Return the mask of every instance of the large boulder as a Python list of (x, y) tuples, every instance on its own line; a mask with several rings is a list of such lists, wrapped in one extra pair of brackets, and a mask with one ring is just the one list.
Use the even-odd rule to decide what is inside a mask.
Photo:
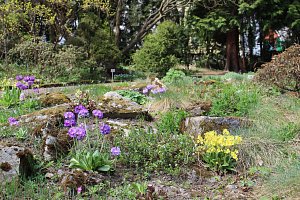
[(41, 110), (36, 111), (26, 115), (23, 115), (20, 117), (18, 119), (21, 124), (25, 124), (32, 123), (36, 126), (41, 123), (47, 122), (52, 116), (61, 115), (63, 116), (66, 111), (68, 111), (72, 110), (72, 106), (70, 104), (66, 103), (67, 104), (63, 104), (55, 106), (49, 108), (45, 108)]
[(101, 98), (99, 100), (97, 107), (99, 109), (104, 113), (104, 117), (109, 118), (136, 119), (134, 118), (142, 117), (146, 120), (152, 120), (151, 116), (145, 108), (137, 103), (132, 101), (129, 99), (122, 96), (116, 92), (108, 92)]
[(68, 103), (72, 102), (71, 101), (65, 94), (56, 92), (57, 93), (50, 93), (44, 94), (39, 97), (39, 100), (41, 104), (41, 106), (46, 107), (48, 107), (63, 104)]
[(212, 106), (212, 103), (210, 102), (206, 102), (202, 101), (204, 102), (196, 102), (190, 105), (189, 105), (185, 108), (184, 109), (188, 112), (190, 117), (199, 116), (205, 115), (204, 114), (209, 112)]
[(222, 132), (223, 129), (227, 129), (230, 131), (234, 131), (244, 126), (248, 126), (252, 123), (248, 120), (243, 118), (231, 117), (217, 117), (201, 116), (197, 116), (195, 117), (190, 117), (185, 119), (181, 126), (181, 131), (184, 132), (188, 133), (196, 137), (197, 135), (201, 135), (205, 133), (206, 132), (214, 130), (218, 132)]
[(34, 160), (31, 151), (25, 148), (17, 146), (5, 146), (0, 144), (0, 182), (3, 183), (12, 181), (14, 179), (19, 177), (19, 175), (23, 177), (28, 177), (34, 174)]
[(72, 106), (69, 104), (61, 104), (63, 105), (58, 105), (50, 108), (46, 108), (39, 111), (34, 112), (27, 115), (24, 115), (19, 118), (19, 122), (23, 125), (30, 127), (32, 131), (31, 133), (35, 136), (41, 138), (42, 148), (41, 152), (45, 160), (54, 160), (58, 157), (68, 152), (72, 145), (72, 142), (70, 138), (67, 133), (67, 128), (64, 127), (64, 112), (72, 110)]

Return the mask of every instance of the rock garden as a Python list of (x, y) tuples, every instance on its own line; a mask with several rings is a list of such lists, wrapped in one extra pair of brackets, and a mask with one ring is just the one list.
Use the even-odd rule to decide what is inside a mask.
[[(295, 199), (300, 196), (299, 189), (300, 150), (299, 145), (300, 117), (299, 79), (295, 78), (289, 87), (293, 92), (265, 83), (270, 65), (275, 64), (276, 59), (256, 74), (245, 74), (229, 73), (222, 75), (194, 78), (172, 69), (161, 80), (152, 78), (130, 82), (98, 84), (46, 89), (40, 88), (36, 77), (23, 74), (11, 80), (11, 87), (4, 87), (1, 93), (0, 134), (0, 199), (9, 199), (173, 199)], [(297, 50), (299, 55), (299, 46), (295, 46)], [(288, 52), (297, 51), (290, 48)]]

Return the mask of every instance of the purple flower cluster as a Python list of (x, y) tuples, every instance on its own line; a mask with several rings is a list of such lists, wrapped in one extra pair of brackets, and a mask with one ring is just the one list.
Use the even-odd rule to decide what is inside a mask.
[(64, 126), (67, 127), (71, 127), (76, 126), (75, 114), (72, 112), (68, 112), (64, 113), (65, 120), (64, 121)]
[(80, 127), (71, 127), (68, 131), (68, 135), (72, 138), (76, 138), (78, 140), (82, 140), (86, 135), (86, 131), (84, 127), (83, 129), (83, 125), (78, 126)]
[(111, 150), (111, 155), (114, 156), (119, 156), (121, 152), (121, 151), (119, 147), (112, 147)]
[(84, 117), (88, 117), (89, 116), (89, 112), (87, 108), (84, 106), (80, 104), (81, 105), (76, 106), (74, 111), (77, 115), (78, 113), (78, 116), (84, 118)]
[(166, 88), (164, 87), (160, 87), (158, 88), (154, 85), (148, 85), (143, 89), (142, 93), (145, 94), (149, 94), (149, 92), (154, 93), (152, 94), (164, 93), (166, 92)]
[(111, 129), (109, 125), (104, 123), (103, 123), (99, 126), (100, 132), (101, 134), (106, 135), (110, 133), (111, 131)]
[(158, 88), (150, 91), (154, 94), (163, 93), (167, 92), (166, 91), (166, 88), (162, 87), (160, 88)]
[(100, 119), (104, 118), (103, 117), (103, 113), (99, 110), (93, 110), (92, 113), (94, 116)]
[[(21, 90), (25, 90), (27, 89), (34, 84), (35, 78), (35, 76), (25, 76), (23, 77), (22, 75), (18, 75), (17, 74), (16, 79), (18, 82), (16, 83), (16, 87), (17, 87)], [(20, 82), (23, 81), (24, 81), (24, 83)]]
[(11, 127), (12, 126), (18, 126), (19, 125), (19, 121), (16, 119), (12, 117), (10, 117), (9, 116), (8, 121)]

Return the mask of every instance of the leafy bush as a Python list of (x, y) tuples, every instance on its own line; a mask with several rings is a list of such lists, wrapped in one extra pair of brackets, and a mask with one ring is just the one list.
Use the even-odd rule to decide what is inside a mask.
[(200, 157), (210, 169), (218, 171), (233, 171), (235, 166), (238, 159), (238, 150), (236, 149), (236, 145), (240, 144), (242, 140), (240, 136), (232, 136), (227, 129), (223, 129), (223, 134), (219, 134), (215, 131), (211, 131), (204, 134), (204, 138), (200, 135), (199, 135), (196, 143), (198, 144), (197, 149), (198, 154), (199, 153)]
[(268, 63), (264, 64), (262, 69), (258, 70), (256, 77), (257, 81), (264, 83), (268, 85), (274, 85), (283, 90), (291, 91), (300, 92), (300, 70), (299, 66), (300, 60), (299, 53), (300, 55), (300, 44), (295, 45), (290, 47), (285, 51), (279, 55), (275, 57), (275, 59)]
[(180, 130), (180, 125), (182, 121), (183, 120), (187, 117), (187, 113), (185, 111), (181, 110), (176, 110), (168, 112), (167, 112), (161, 116), (160, 120), (156, 124), (157, 127), (159, 132), (164, 133), (175, 134), (179, 134)]
[(15, 47), (9, 50), (8, 54), (8, 58), (11, 63), (17, 63), (22, 65), (33, 66), (46, 66), (50, 63), (53, 58), (54, 50), (53, 52), (54, 46), (55, 45), (47, 42), (44, 42), (42, 38), (37, 38), (36, 42), (35, 40), (34, 42), (33, 38), (24, 37)]
[(65, 45), (61, 48), (55, 49), (55, 45), (44, 41), (42, 38), (38, 38), (38, 42), (34, 42), (31, 38), (24, 38), (22, 42), (21, 42), (9, 51), (8, 56), (10, 63), (16, 63), (19, 65), (26, 65), (28, 69), (37, 72), (41, 76), (47, 76), (51, 77), (51, 82), (54, 79), (59, 78), (63, 80), (78, 80), (80, 76), (79, 72), (83, 65), (83, 61), (85, 54), (81, 47), (77, 47), (70, 45)]
[(150, 34), (145, 38), (142, 48), (134, 53), (132, 58), (134, 65), (137, 70), (141, 70), (145, 72), (152, 72), (157, 73), (161, 76), (165, 75), (168, 70), (173, 67), (179, 62), (178, 55), (180, 54), (179, 47), (179, 39), (181, 31), (179, 26), (173, 22), (169, 21), (165, 21), (159, 25), (154, 33)]
[[(137, 168), (141, 167), (147, 170), (151, 171), (160, 170), (171, 171), (180, 167), (193, 163), (196, 159), (193, 157), (194, 147), (194, 142), (191, 136), (186, 134), (179, 134), (178, 131), (179, 123), (177, 123), (179, 118), (178, 113), (174, 112), (169, 112), (167, 117), (163, 117), (164, 119), (160, 121), (157, 125), (158, 132), (154, 132), (150, 127), (148, 130), (142, 129), (132, 129), (126, 137), (120, 137), (116, 139), (116, 143), (121, 146), (124, 153), (121, 156), (121, 162), (128, 166)], [(166, 122), (168, 118), (170, 122), (169, 125), (163, 126), (162, 124)], [(176, 128), (171, 127), (174, 125)], [(171, 116), (175, 115), (175, 117)]]
[(237, 116), (244, 116), (248, 114), (251, 108), (253, 108), (258, 102), (260, 98), (260, 90), (255, 85), (251, 85), (246, 83), (240, 83), (238, 84), (223, 84), (221, 90), (212, 99), (212, 107), (209, 113), (210, 115), (215, 116), (228, 116), (232, 115)]
[(130, 90), (120, 90), (116, 91), (116, 92), (124, 97), (128, 98), (137, 103), (141, 105), (144, 105), (147, 101), (148, 100), (146, 96), (138, 92)]
[(184, 79), (185, 75), (185, 73), (179, 70), (171, 69), (166, 73), (166, 75), (162, 80), (163, 82), (168, 83), (170, 84)]

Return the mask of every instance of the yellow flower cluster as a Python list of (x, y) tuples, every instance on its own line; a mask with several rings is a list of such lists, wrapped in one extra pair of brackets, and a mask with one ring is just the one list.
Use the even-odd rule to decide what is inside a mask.
[(217, 134), (217, 132), (215, 131), (210, 131), (205, 133), (203, 138), (200, 134), (195, 142), (198, 144), (198, 152), (203, 153), (221, 153), (230, 154), (233, 159), (238, 160), (238, 150), (234, 148), (234, 147), (242, 142), (242, 138), (239, 136), (235, 136), (231, 135), (227, 129), (224, 129), (222, 134)]

